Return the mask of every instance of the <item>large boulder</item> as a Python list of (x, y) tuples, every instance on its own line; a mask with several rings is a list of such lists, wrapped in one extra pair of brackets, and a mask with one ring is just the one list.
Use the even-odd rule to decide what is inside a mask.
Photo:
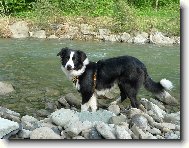
[(0, 95), (6, 95), (14, 91), (14, 89), (12, 85), (8, 83), (4, 82), (0, 82)]
[(16, 131), (15, 135), (19, 130), (20, 129), (20, 125), (16, 122), (5, 119), (0, 117), (0, 139), (3, 138), (7, 137), (8, 139), (7, 135), (11, 133), (12, 132)]
[(12, 34), (11, 37), (14, 38), (25, 38), (29, 37), (29, 28), (27, 22), (23, 21), (18, 21), (20, 22), (15, 22), (15, 23), (9, 26), (9, 28)]

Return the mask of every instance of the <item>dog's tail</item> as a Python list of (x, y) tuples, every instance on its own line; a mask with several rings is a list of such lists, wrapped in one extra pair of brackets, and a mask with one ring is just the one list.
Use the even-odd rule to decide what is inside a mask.
[(169, 103), (173, 104), (177, 102), (175, 98), (170, 95), (167, 91), (167, 90), (171, 90), (173, 87), (173, 86), (172, 82), (166, 79), (163, 79), (158, 82), (153, 81), (149, 75), (147, 73), (144, 81), (144, 87), (149, 91), (155, 95), (158, 99), (167, 104), (171, 104)]

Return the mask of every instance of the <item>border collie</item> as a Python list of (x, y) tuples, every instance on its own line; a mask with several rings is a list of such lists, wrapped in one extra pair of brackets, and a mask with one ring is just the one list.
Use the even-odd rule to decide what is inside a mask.
[(70, 49), (68, 47), (60, 49), (62, 50), (56, 55), (61, 57), (61, 69), (66, 75), (73, 83), (81, 94), (82, 98), (81, 111), (87, 111), (90, 107), (92, 111), (96, 111), (97, 107), (97, 97), (100, 95), (104, 95), (113, 87), (116, 82), (120, 90), (120, 97), (112, 103), (116, 103), (119, 101), (123, 102), (126, 98), (130, 98), (131, 106), (135, 108), (139, 108), (140, 104), (136, 97), (140, 87), (144, 85), (145, 88), (156, 96), (160, 98), (165, 97), (172, 97), (166, 90), (170, 90), (173, 86), (169, 80), (163, 79), (159, 82), (154, 82), (149, 75), (146, 68), (144, 64), (136, 58), (131, 56), (123, 56), (101, 60), (97, 62), (89, 62), (89, 61), (86, 55), (83, 51)]

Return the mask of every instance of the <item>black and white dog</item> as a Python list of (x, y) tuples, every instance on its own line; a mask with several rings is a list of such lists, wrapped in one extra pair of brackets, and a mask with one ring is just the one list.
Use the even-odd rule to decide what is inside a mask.
[(173, 86), (169, 80), (163, 79), (159, 82), (154, 82), (150, 77), (144, 64), (135, 57), (127, 56), (123, 56), (97, 61), (99, 62), (89, 62), (89, 61), (85, 53), (82, 51), (70, 49), (66, 47), (62, 49), (57, 55), (61, 57), (61, 64), (62, 64), (61, 68), (70, 80), (72, 80), (77, 89), (82, 95), (82, 101), (81, 110), (86, 112), (90, 107), (92, 111), (96, 111), (97, 107), (97, 97), (100, 95), (104, 95), (112, 88), (115, 83), (117, 84), (120, 90), (120, 97), (112, 103), (116, 103), (119, 101), (123, 102), (126, 98), (130, 98), (131, 106), (138, 109), (140, 104), (136, 97), (140, 87), (143, 85), (147, 90), (156, 95), (156, 97), (172, 97), (166, 90), (170, 90)]

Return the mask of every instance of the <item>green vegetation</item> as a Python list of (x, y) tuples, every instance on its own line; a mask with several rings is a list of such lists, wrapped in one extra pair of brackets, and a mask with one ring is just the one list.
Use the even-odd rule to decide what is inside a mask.
[(40, 28), (46, 28), (49, 24), (58, 23), (64, 23), (69, 22), (73, 23), (73, 26), (82, 23), (87, 23), (92, 25), (97, 28), (102, 27), (110, 28), (112, 32), (122, 32), (143, 31), (150, 32), (153, 27), (160, 31), (167, 33), (171, 35), (180, 35), (180, 7), (179, 0), (0, 0), (0, 6), (1, 18), (8, 16), (15, 19), (24, 19), (35, 24)]

